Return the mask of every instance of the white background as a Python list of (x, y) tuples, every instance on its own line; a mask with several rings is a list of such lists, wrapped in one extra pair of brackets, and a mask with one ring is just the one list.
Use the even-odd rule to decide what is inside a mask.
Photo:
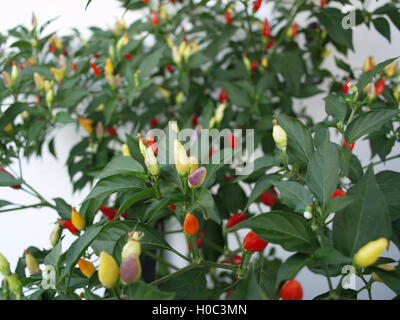
[[(89, 35), (88, 27), (93, 25), (101, 27), (113, 27), (116, 19), (122, 16), (124, 9), (119, 8), (118, 1), (93, 0), (87, 11), (83, 11), (86, 1), (82, 0), (59, 1), (49, 0), (12, 0), (3, 3), (0, 13), (0, 32), (4, 34), (9, 29), (21, 23), (29, 27), (32, 11), (36, 13), (40, 24), (52, 18), (59, 16), (47, 31), (59, 30), (59, 34), (69, 34), (72, 27), (78, 28), (85, 37)], [(56, 133), (56, 142), (55, 146), (58, 159), (54, 159), (45, 148), (42, 158), (22, 162), (24, 177), (27, 181), (44, 195), (46, 199), (61, 197), (74, 206), (79, 207), (80, 203), (88, 193), (88, 189), (73, 195), (65, 163), (70, 148), (80, 140), (79, 135), (86, 134), (73, 125), (68, 125)], [(0, 251), (10, 260), (12, 270), (16, 267), (17, 260), (22, 254), (24, 249), (32, 245), (41, 248), (50, 249), (49, 235), (57, 218), (56, 213), (48, 208), (37, 210), (33, 209), (8, 213), (0, 213)], [(364, 26), (356, 29), (354, 33), (354, 41), (355, 53), (350, 53), (345, 60), (354, 67), (360, 69), (366, 57), (370, 55), (374, 56), (377, 62), (399, 55), (400, 51), (400, 33), (391, 23), (392, 39), (391, 44), (373, 29), (369, 30)], [(304, 269), (296, 278), (302, 282), (304, 290), (304, 298), (309, 299), (328, 290), (326, 280)], [(308, 113), (317, 121), (325, 118), (324, 105), (322, 99), (325, 95), (319, 95), (310, 99), (304, 100), (301, 105), (297, 103), (296, 108), (307, 106)], [(35, 199), (20, 191), (16, 191), (10, 188), (0, 188), (0, 199), (5, 199), (23, 204), (34, 203)], [(393, 292), (381, 283), (373, 285), (373, 294), (375, 299), (389, 299), (395, 296)], [(364, 164), (368, 162), (370, 153), (368, 145), (365, 141), (356, 143), (353, 153), (361, 157)], [(187, 247), (182, 236), (176, 236), (168, 238), (176, 249), (185, 251)], [(400, 171), (400, 160), (388, 162), (386, 166), (380, 165), (376, 166), (377, 170), (387, 169)], [(341, 74), (334, 67), (333, 53), (325, 62), (327, 68)], [(399, 259), (399, 251), (392, 245), (386, 255)], [(258, 15), (262, 18), (268, 14), (270, 6), (264, 4)], [(126, 19), (128, 24), (132, 22), (135, 17), (132, 13), (126, 13)], [(277, 248), (280, 257), (286, 257), (290, 254)], [(65, 246), (75, 238), (68, 234)], [(301, 26), (308, 22), (300, 18), (298, 21)], [(358, 298), (366, 299), (365, 290)], [(379, 1), (374, 7), (382, 5), (385, 1)], [(178, 260), (174, 262), (182, 266), (182, 261)], [(396, 148), (392, 154), (398, 153), (400, 149)], [(18, 171), (18, 166), (14, 164), (13, 169)], [(357, 283), (359, 289), (362, 283)]]

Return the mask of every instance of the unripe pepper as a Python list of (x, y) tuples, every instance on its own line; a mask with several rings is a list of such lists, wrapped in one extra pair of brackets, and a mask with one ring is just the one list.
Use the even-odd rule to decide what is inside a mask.
[(59, 241), (61, 234), (60, 225), (61, 224), (57, 223), (56, 224), (50, 235), (50, 241), (53, 247), (56, 246)]
[(284, 300), (302, 300), (303, 298), (303, 290), (301, 284), (296, 280), (288, 280), (281, 290), (280, 295), (283, 301)]
[(141, 253), (141, 249), (140, 240), (144, 235), (144, 233), (139, 231), (131, 231), (129, 234), (129, 238), (127, 242), (124, 246), (122, 250), (122, 261), (123, 261), (129, 256), (133, 254), (139, 257)]
[(120, 267), (120, 274), (121, 280), (124, 284), (128, 284), (136, 282), (140, 277), (141, 275), (141, 264), (138, 256), (134, 254), (131, 254), (123, 261)]
[(198, 169), (199, 165), (198, 159), (194, 156), (190, 156), (189, 159), (190, 166), (189, 173), (190, 174), (191, 174)]
[(0, 273), (4, 276), (9, 276), (10, 274), (10, 269), (9, 264), (6, 258), (0, 253)]
[(86, 225), (86, 221), (85, 221), (84, 217), (81, 216), (79, 212), (74, 209), (76, 208), (72, 208), (71, 219), (72, 224), (80, 231), (84, 229)]
[(20, 300), (22, 295), (22, 287), (23, 287), (18, 275), (17, 274), (13, 274), (6, 278), (8, 282), (10, 289), (16, 296), (17, 300)]
[(81, 272), (88, 278), (89, 278), (94, 274), (96, 270), (94, 266), (91, 262), (84, 259), (80, 258), (78, 262), (78, 265)]
[(374, 241), (368, 243), (358, 250), (354, 257), (353, 261), (353, 265), (359, 268), (364, 268), (369, 266), (375, 263), (378, 259), (382, 252), (387, 248), (389, 243), (386, 238), (381, 238)]
[(261, 239), (252, 231), (250, 231), (246, 236), (244, 239), (243, 244), (243, 248), (249, 252), (256, 252), (264, 250), (265, 248), (268, 244), (268, 242)]
[(123, 144), (122, 146), (122, 150), (123, 156), (127, 156), (129, 157), (131, 156), (128, 145), (127, 144)]
[(2, 72), (3, 78), (3, 83), (6, 88), (11, 88), (13, 85), (13, 81), (11, 79), (10, 74), (9, 76), (8, 72), (4, 71)]
[[(378, 265), (377, 268), (387, 271), (392, 271), (396, 270), (396, 268), (392, 266), (385, 264), (380, 264), (382, 265)], [(373, 280), (381, 283), (384, 281), (374, 272), (372, 272), (371, 275)]]
[(375, 66), (375, 61), (373, 57), (368, 57), (365, 61), (363, 67), (363, 71), (366, 72), (372, 70)]
[(190, 167), (190, 163), (186, 151), (180, 142), (176, 139), (175, 138), (174, 145), (174, 156), (175, 164), (177, 171), (180, 176), (183, 176), (189, 173)]
[(282, 150), (286, 150), (287, 144), (287, 135), (284, 129), (278, 124), (277, 120), (274, 119), (273, 122), (273, 131), (272, 135), (275, 142), (277, 144), (281, 147)]
[(293, 38), (297, 35), (298, 31), (298, 24), (295, 22), (292, 26), (291, 25), (287, 31), (287, 34), (288, 38)]
[(33, 255), (27, 250), (25, 250), (25, 259), (26, 265), (31, 275), (40, 273), (40, 270), (39, 265), (37, 261)]
[(226, 107), (226, 103), (221, 103), (217, 108), (215, 112), (215, 117), (214, 115), (215, 122), (216, 124), (220, 124), (224, 116), (224, 111)]
[(116, 285), (119, 279), (120, 274), (119, 272), (119, 268), (114, 258), (106, 252), (102, 251), (100, 254), (100, 261), (98, 275), (100, 281), (105, 287), (110, 289)]
[(87, 133), (92, 134), (93, 130), (93, 121), (91, 119), (87, 119), (80, 116), (78, 116), (78, 121), (80, 125)]
[(184, 222), (184, 232), (188, 235), (194, 235), (198, 232), (199, 228), (199, 224), (198, 220), (193, 214), (189, 213), (187, 213)]
[(34, 74), (34, 81), (37, 89), (41, 91), (44, 89), (44, 78), (41, 76), (36, 72)]
[[(246, 216), (244, 212), (237, 212), (237, 213), (231, 216), (228, 220), (226, 225), (226, 229), (228, 229), (245, 220), (246, 218)], [(231, 230), (234, 231), (236, 230)]]
[(199, 168), (189, 175), (188, 179), (188, 183), (189, 187), (193, 189), (196, 188), (200, 187), (203, 184), (207, 174), (207, 171), (205, 167), (201, 167)]
[(15, 63), (12, 67), (11, 72), (11, 79), (14, 85), (17, 82), (19, 73), (16, 65)]
[(148, 170), (151, 175), (156, 176), (159, 174), (159, 168), (157, 160), (155, 156), (152, 148), (147, 148), (146, 153), (146, 155), (144, 161), (146, 166)]

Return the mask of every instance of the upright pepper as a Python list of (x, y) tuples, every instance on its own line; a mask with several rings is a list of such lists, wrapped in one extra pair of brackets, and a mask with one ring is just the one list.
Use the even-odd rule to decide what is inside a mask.
[(99, 267), (98, 276), (100, 281), (105, 287), (110, 289), (116, 285), (119, 279), (120, 274), (118, 265), (114, 258), (106, 252), (102, 251), (100, 254), (100, 263)]
[(93, 275), (96, 270), (94, 266), (91, 262), (84, 259), (80, 258), (78, 262), (78, 265), (81, 272), (88, 278), (89, 278)]
[(192, 236), (196, 234), (198, 232), (199, 228), (199, 224), (198, 220), (193, 214), (189, 213), (187, 213), (184, 222), (184, 232), (188, 235)]
[(80, 231), (84, 229), (86, 225), (86, 221), (85, 220), (75, 208), (72, 209), (71, 218), (72, 224)]
[(261, 239), (252, 231), (250, 231), (246, 236), (244, 239), (243, 244), (243, 248), (249, 252), (256, 252), (264, 250), (265, 248), (268, 244), (268, 242)]
[(303, 298), (303, 290), (301, 284), (296, 280), (288, 280), (281, 290), (280, 295), (283, 301), (284, 300), (302, 300)]
[(361, 248), (358, 251), (355, 255), (353, 261), (353, 265), (359, 268), (365, 268), (375, 263), (378, 259), (382, 252), (388, 247), (389, 243), (386, 238), (380, 238), (376, 240), (369, 242)]

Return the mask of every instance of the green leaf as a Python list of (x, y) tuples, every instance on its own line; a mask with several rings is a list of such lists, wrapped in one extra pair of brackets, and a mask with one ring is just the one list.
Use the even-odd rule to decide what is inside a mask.
[(255, 271), (258, 276), (258, 282), (260, 287), (265, 293), (269, 299), (279, 299), (279, 294), (276, 290), (276, 280), (277, 274), (282, 263), (282, 261), (276, 258), (271, 260), (264, 258), (257, 261), (255, 265)]
[(221, 85), (226, 91), (228, 95), (230, 101), (234, 104), (240, 107), (249, 108), (252, 104), (252, 102), (248, 94), (242, 89), (238, 86), (230, 82), (222, 82)]
[(361, 181), (355, 186), (349, 190), (348, 195), (357, 199), (353, 202), (342, 211), (337, 213), (333, 225), (333, 233), (334, 247), (345, 255), (351, 257), (363, 246), (367, 243), (382, 237), (389, 239), (391, 238), (391, 221), (385, 204), (385, 200), (374, 176), (373, 167), (370, 167)]
[(275, 157), (269, 154), (268, 154), (256, 159), (253, 164), (253, 171), (250, 175), (244, 176), (246, 175), (242, 175), (237, 178), (238, 180), (242, 180), (248, 183), (251, 183), (256, 181), (263, 176), (264, 176), (266, 170), (270, 168), (279, 164)]
[(44, 264), (47, 265), (51, 265), (55, 267), (59, 266), (58, 265), (58, 263), (61, 257), (62, 247), (62, 243), (60, 240), (57, 244), (44, 259)]
[(54, 198), (53, 200), (55, 201), (56, 205), (56, 210), (60, 217), (64, 220), (71, 220), (72, 207), (68, 204), (61, 198)]
[(340, 99), (336, 96), (332, 95), (328, 95), (324, 100), (325, 100), (325, 107), (326, 113), (330, 115), (336, 119), (338, 121), (340, 121), (344, 122), (345, 118), (347, 114), (347, 105), (340, 101)]
[(152, 188), (147, 188), (142, 191), (134, 194), (131, 196), (126, 200), (124, 202), (120, 207), (118, 210), (117, 214), (115, 215), (114, 220), (117, 220), (121, 215), (126, 210), (137, 202), (146, 198), (152, 197), (154, 194), (154, 189)]
[(7, 108), (7, 109), (2, 115), (0, 119), (0, 130), (3, 130), (9, 123), (13, 123), (14, 120), (19, 114), (28, 109), (28, 105), (21, 103), (15, 103), (11, 105)]
[(234, 293), (231, 299), (234, 300), (261, 300), (262, 296), (261, 297), (260, 289), (258, 283), (256, 274), (253, 269), (252, 267), (248, 272), (246, 277), (240, 281), (236, 288), (234, 289)]
[(12, 205), (14, 204), (10, 202), (5, 200), (0, 200), (0, 208), (6, 207), (7, 206)]
[(203, 267), (197, 267), (194, 269), (186, 270), (175, 277), (167, 281), (161, 286), (161, 290), (168, 292), (175, 292), (175, 300), (199, 300), (207, 298), (206, 285), (206, 277), (207, 269)]
[(389, 171), (383, 171), (379, 172), (376, 176), (376, 180), (384, 198), (385, 204), (391, 217), (391, 220), (394, 221), (400, 218), (400, 172)]
[(335, 8), (325, 8), (324, 10), (320, 10), (319, 16), (319, 20), (326, 29), (328, 34), (332, 41), (339, 45), (349, 49), (353, 50), (353, 34), (351, 29), (343, 29), (342, 25), (342, 21), (344, 17), (344, 15), (339, 9)]
[(198, 188), (196, 192), (197, 192), (197, 200), (192, 207), (191, 205), (189, 210), (200, 209), (205, 220), (208, 220), (211, 216), (214, 206), (215, 206), (213, 197), (211, 191), (207, 189), (202, 188)]
[(345, 264), (351, 264), (353, 259), (345, 256), (335, 249), (331, 247), (324, 247), (316, 250), (313, 255), (313, 259), (314, 259), (324, 264), (330, 265)]
[(350, 144), (354, 142), (358, 139), (366, 134), (371, 133), (379, 129), (388, 121), (400, 112), (397, 110), (379, 110), (377, 111), (372, 111), (366, 112), (362, 114), (352, 121), (346, 129), (345, 135), (347, 144)]
[(296, 253), (288, 258), (281, 266), (278, 272), (275, 287), (276, 285), (276, 289), (282, 281), (291, 280), (289, 279), (294, 279), (296, 276), (301, 270), (308, 262), (310, 258), (306, 255), (298, 253)]
[(300, 120), (286, 116), (280, 115), (276, 116), (280, 126), (286, 131), (288, 139), (287, 145), (287, 149), (289, 157), (289, 160), (299, 161), (303, 164), (307, 165), (308, 161), (309, 161), (314, 150), (313, 145), (311, 134), (309, 130)]
[(365, 86), (373, 80), (374, 75), (378, 73), (384, 68), (388, 65), (395, 61), (398, 57), (396, 57), (384, 61), (378, 64), (371, 70), (362, 74), (357, 85), (357, 87), (360, 93), (364, 88)]
[(97, 177), (98, 179), (102, 179), (117, 175), (136, 175), (140, 177), (144, 177), (144, 170), (142, 166), (135, 160), (132, 157), (117, 155), (109, 162)]
[(380, 17), (379, 18), (373, 19), (372, 22), (377, 31), (381, 34), (390, 42), (391, 42), (391, 35), (389, 22), (384, 18)]
[(329, 199), (325, 206), (323, 208), (323, 217), (326, 218), (332, 213), (341, 211), (342, 210), (352, 203), (352, 202), (356, 200), (354, 197), (351, 197), (347, 195), (348, 196), (341, 197), (337, 197), (333, 199)]
[(271, 212), (260, 214), (253, 217), (238, 224), (234, 227), (235, 229), (250, 228), (262, 239), (269, 242), (281, 245), (286, 251), (297, 251), (305, 253), (310, 253), (314, 251), (318, 245), (318, 242), (310, 227), (304, 218), (296, 214), (280, 211), (271, 211)]
[(306, 207), (312, 203), (313, 197), (310, 191), (300, 184), (296, 182), (288, 181), (278, 181), (273, 183), (278, 189), (283, 200), (286, 204), (296, 212), (303, 213)]
[(99, 181), (84, 201), (86, 202), (91, 199), (103, 200), (108, 196), (116, 192), (132, 191), (144, 189), (145, 185), (143, 180), (133, 176), (113, 176)]
[(150, 76), (155, 68), (158, 66), (160, 58), (161, 58), (164, 50), (162, 49), (158, 49), (152, 53), (145, 56), (141, 63), (139, 67), (140, 73), (140, 75), (142, 78)]
[(71, 117), (70, 113), (62, 111), (61, 111), (57, 113), (55, 117), (55, 121), (59, 123), (65, 124), (70, 123), (75, 123), (76, 121)]
[(30, 128), (28, 133), (28, 137), (26, 141), (26, 147), (30, 146), (33, 143), (31, 142), (35, 142), (37, 137), (39, 133), (46, 124), (47, 122), (47, 120), (42, 120), (34, 123)]
[(125, 290), (128, 300), (169, 300), (174, 299), (175, 293), (171, 292), (164, 292), (146, 283), (141, 280), (136, 282), (125, 287)]
[(90, 245), (102, 231), (108, 225), (97, 225), (90, 226), (90, 227), (86, 229), (85, 233), (78, 238), (78, 239), (74, 241), (66, 253), (66, 271), (69, 278), (79, 259), (84, 253)]
[(0, 186), (9, 186), (20, 185), (21, 183), (21, 181), (15, 178), (9, 174), (2, 171), (0, 171)]
[(317, 197), (321, 201), (324, 206), (327, 203), (337, 186), (339, 179), (339, 155), (336, 146), (329, 141), (329, 135), (325, 137), (325, 143), (323, 143), (318, 147), (316, 152), (312, 156), (308, 165), (306, 177), (306, 183), (309, 188)]
[(383, 281), (385, 284), (397, 294), (400, 295), (400, 269), (398, 266), (395, 270), (391, 271), (387, 271), (376, 267), (371, 268), (371, 270), (375, 272)]
[(153, 221), (157, 218), (159, 212), (168, 206), (168, 205), (183, 201), (185, 198), (184, 194), (179, 193), (172, 193), (174, 194), (169, 194), (165, 196), (162, 200), (155, 200), (150, 203), (147, 208), (143, 219), (148, 222)]
[(247, 211), (250, 205), (259, 198), (262, 193), (272, 186), (274, 181), (278, 179), (281, 176), (277, 174), (269, 174), (259, 179), (256, 183), (250, 195), (245, 208), (244, 211)]

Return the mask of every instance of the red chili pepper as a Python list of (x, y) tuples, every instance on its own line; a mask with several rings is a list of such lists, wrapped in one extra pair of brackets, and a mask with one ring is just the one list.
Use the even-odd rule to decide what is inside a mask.
[(220, 92), (219, 97), (219, 102), (222, 103), (226, 103), (228, 101), (228, 97), (227, 93), (223, 88)]
[(155, 140), (153, 139), (148, 139), (147, 142), (148, 144), (152, 149), (156, 157), (158, 154), (158, 146)]
[(350, 150), (352, 153), (355, 143), (356, 142), (351, 143), (353, 144), (347, 145), (346, 140), (344, 140), (344, 142), (342, 146), (343, 149), (347, 146)]
[(253, 12), (257, 12), (259, 9), (262, 3), (262, 0), (256, 0), (253, 6)]
[(99, 76), (101, 75), (101, 71), (100, 70), (97, 66), (97, 65), (91, 62), (90, 65), (90, 66), (92, 69), (95, 76)]
[(93, 55), (94, 59), (99, 59), (100, 58), (100, 54), (97, 53)]
[(66, 228), (73, 234), (78, 234), (79, 232), (79, 230), (74, 226), (70, 220), (65, 220), (67, 221), (62, 221), (62, 224), (61, 225)]
[(125, 54), (124, 57), (125, 60), (131, 60), (133, 57), (133, 55), (129, 54)]
[(331, 197), (331, 199), (333, 199), (337, 197), (341, 197), (346, 196), (346, 192), (340, 189), (336, 189), (333, 193)]
[(158, 126), (158, 119), (155, 117), (153, 117), (150, 121), (150, 125), (153, 129), (154, 128)]
[(40, 103), (41, 99), (42, 98), (38, 95), (37, 94), (36, 99), (37, 103)]
[(20, 63), (19, 68), (21, 71), (24, 70), (24, 66), (21, 64)]
[(151, 14), (151, 22), (153, 26), (158, 26), (159, 22), (159, 18), (157, 12), (153, 10)]
[(55, 51), (56, 53), (56, 46), (54, 44), (50, 45), (50, 49), (49, 47), (50, 52), (54, 53)]
[[(234, 265), (240, 265), (242, 260), (242, 257), (238, 255), (236, 255), (233, 257), (233, 261)], [(230, 263), (229, 259), (224, 259), (226, 260), (221, 261), (221, 263), (230, 264)]]
[(271, 207), (275, 204), (276, 200), (276, 197), (270, 193), (268, 192), (263, 192), (260, 197), (261, 197), (261, 201), (266, 205)]
[[(245, 213), (241, 212), (239, 212), (231, 216), (228, 220), (226, 225), (226, 229), (228, 229), (245, 220), (246, 218), (246, 217)], [(236, 230), (231, 230), (234, 231)]]
[(170, 207), (169, 208), (173, 211), (177, 210), (176, 209), (176, 205), (172, 204), (168, 206)]
[(267, 245), (269, 243), (261, 239), (252, 231), (250, 231), (246, 236), (243, 242), (243, 245), (244, 249), (250, 252), (256, 252), (264, 250), (264, 249)]
[(186, 29), (182, 26), (183, 37), (183, 41), (187, 42), (187, 40)]
[(173, 73), (174, 69), (172, 65), (168, 64), (164, 67), (171, 73)]
[(143, 0), (143, 2), (147, 5), (149, 2), (149, 0)]
[[(119, 209), (113, 209), (105, 206), (101, 206), (99, 209), (103, 214), (108, 221), (112, 221), (115, 217)], [(128, 217), (127, 213), (125, 212), (120, 215), (125, 219), (129, 218)], [(120, 221), (120, 219), (117, 219), (117, 221)]]
[(232, 181), (236, 179), (232, 176), (233, 175), (227, 174), (225, 178), (227, 181)]
[(192, 117), (191, 123), (193, 127), (197, 126), (198, 122), (198, 119), (196, 115), (194, 113)]
[(211, 158), (213, 155), (215, 151), (213, 147), (211, 147), (209, 153), (208, 157)]
[(327, 1), (328, 0), (320, 0), (320, 5), (321, 9), (324, 9), (326, 5)]
[(231, 297), (234, 293), (234, 291), (230, 290), (228, 291), (226, 291), (226, 295), (227, 297)]
[(230, 10), (226, 9), (225, 12), (225, 18), (226, 24), (231, 25), (232, 25), (232, 16)]
[(176, 0), (170, 0), (171, 3), (175, 4)]
[(348, 84), (350, 83), (350, 79), (347, 79), (345, 83), (343, 85), (342, 89), (342, 93), (347, 94), (348, 94), (350, 88), (349, 88)]
[(258, 65), (258, 61), (253, 61), (251, 64), (251, 68), (250, 66), (251, 72), (254, 72), (256, 69)]
[(275, 40), (270, 38), (266, 46), (266, 49), (269, 49), (273, 47), (275, 43)]
[(294, 280), (289, 280), (284, 286), (281, 290), (280, 297), (281, 295), (282, 300), (302, 300), (303, 298), (303, 292), (301, 284), (298, 281)]
[(77, 70), (77, 64), (76, 63), (72, 63), (71, 68), (74, 72), (75, 71)]
[(377, 95), (382, 94), (384, 92), (385, 86), (385, 77), (382, 77), (378, 82), (375, 87), (375, 91)]
[(234, 149), (239, 147), (239, 144), (235, 137), (229, 132), (228, 131), (227, 136), (228, 142), (231, 149)]
[(262, 36), (265, 37), (269, 38), (271, 34), (271, 29), (267, 18), (265, 18), (263, 27)]
[[(14, 176), (10, 173), (4, 169), (2, 168), (0, 168), (0, 172), (1, 171), (9, 175), (14, 178)], [(21, 185), (14, 185), (9, 187), (12, 187), (10, 188), (16, 189), (20, 189), (21, 187)]]
[(292, 36), (293, 38), (297, 35), (298, 31), (298, 25), (296, 21), (292, 26)]
[(106, 130), (107, 130), (108, 134), (112, 137), (117, 137), (118, 135), (114, 127), (112, 126), (108, 126)]

